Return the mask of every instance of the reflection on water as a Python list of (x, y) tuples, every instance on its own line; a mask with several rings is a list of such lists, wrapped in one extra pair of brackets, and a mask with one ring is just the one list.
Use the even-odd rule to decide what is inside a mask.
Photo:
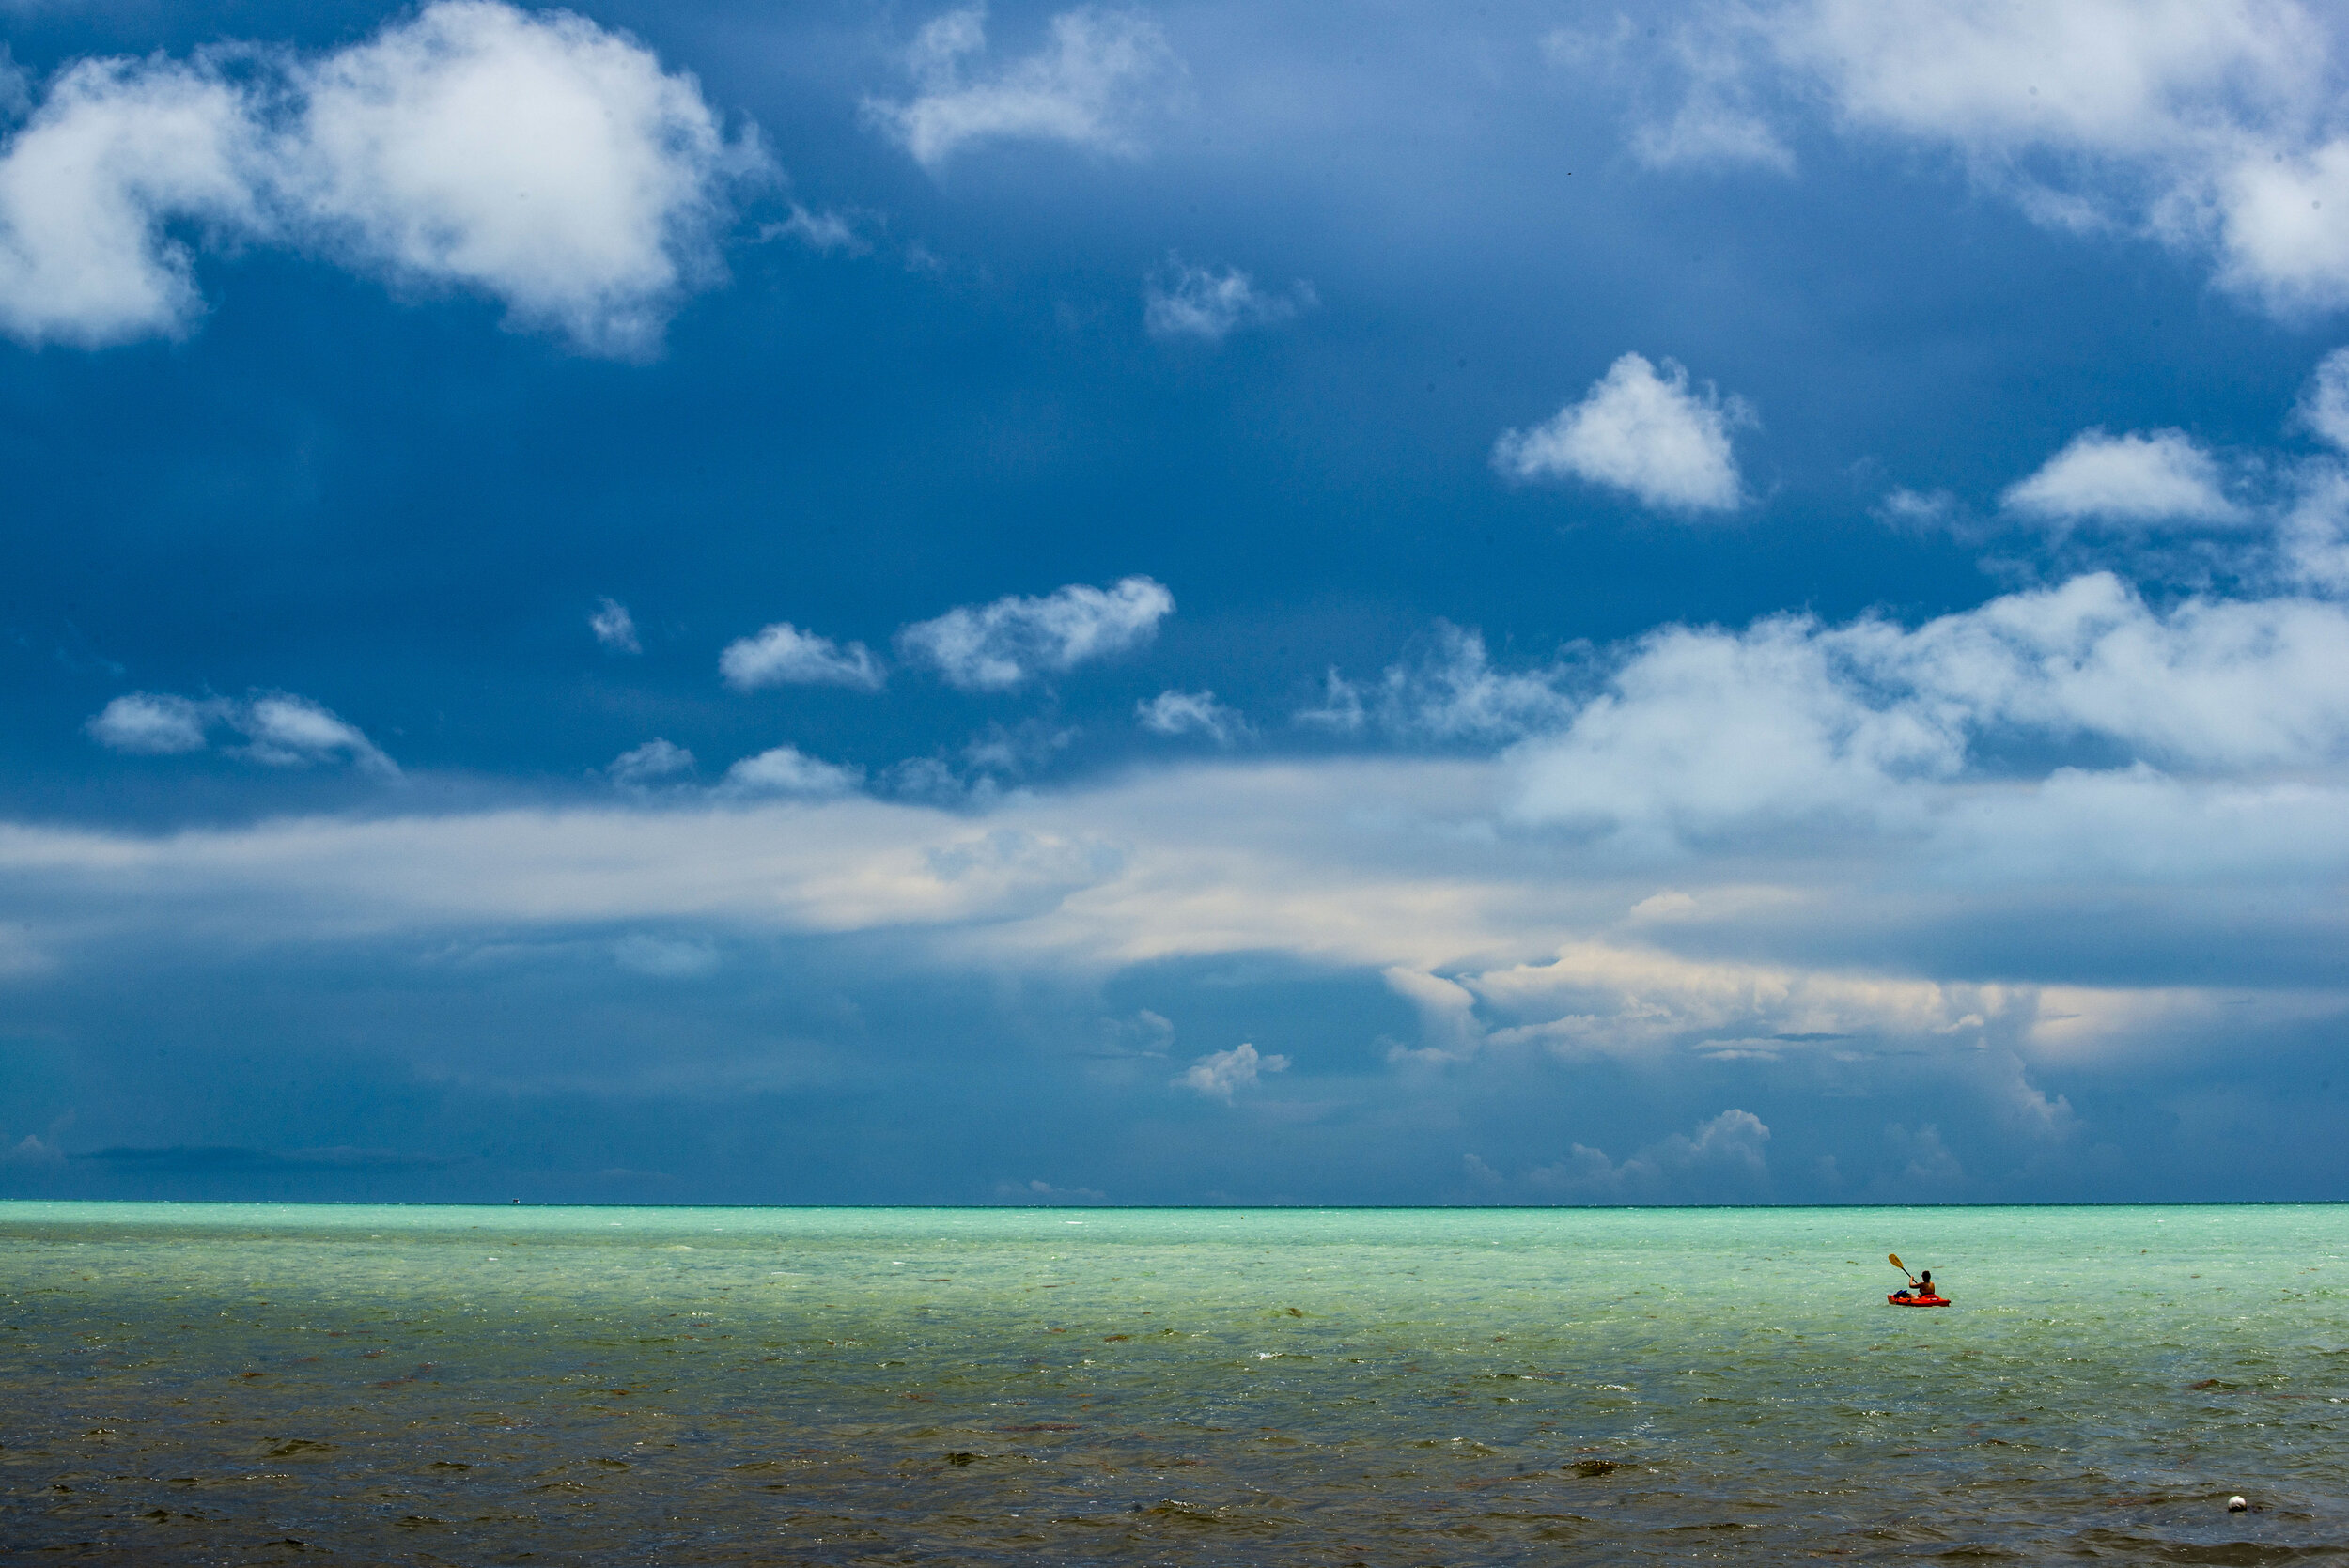
[[(1149, 1211), (571, 1209), (0, 1203), (1, 1556), (105, 1561), (267, 1561), (306, 1551), (368, 1562), (1471, 1563), (1957, 1557), (2256, 1563), (2349, 1550), (2342, 1459), (2349, 1385), (2348, 1208), (2329, 1207), (1607, 1211)], [(1931, 1312), (1887, 1309), (1888, 1248), (1936, 1272), (1958, 1305)]]

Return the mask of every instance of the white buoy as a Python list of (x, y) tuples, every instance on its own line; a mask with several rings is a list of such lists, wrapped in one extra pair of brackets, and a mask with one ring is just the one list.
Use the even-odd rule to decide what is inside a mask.
[(2234, 1495), (2228, 1498), (2227, 1506), (2229, 1512), (2245, 1512), (2248, 1510), (2249, 1505), (2245, 1498), (2240, 1495)]

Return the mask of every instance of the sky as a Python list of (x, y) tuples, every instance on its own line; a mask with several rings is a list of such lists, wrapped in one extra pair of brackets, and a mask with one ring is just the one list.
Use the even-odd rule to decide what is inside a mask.
[(801, 1203), (1527, 1203), (2230, 1201), (2349, 1198), (2349, 23), (2296, 0), (1733, 0), (1688, 5), (740, 4), (0, 3), (0, 1197)]

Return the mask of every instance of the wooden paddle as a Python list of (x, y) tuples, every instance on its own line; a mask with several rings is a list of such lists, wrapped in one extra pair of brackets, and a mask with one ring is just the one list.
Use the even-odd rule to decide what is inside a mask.
[(1917, 1284), (1914, 1276), (1910, 1274), (1896, 1253), (1888, 1254), (1888, 1260), (1908, 1277), (1912, 1285)]

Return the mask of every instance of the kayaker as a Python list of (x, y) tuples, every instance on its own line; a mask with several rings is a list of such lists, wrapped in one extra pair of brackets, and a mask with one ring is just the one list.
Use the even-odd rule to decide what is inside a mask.
[(1935, 1297), (1938, 1293), (1933, 1283), (1933, 1279), (1930, 1268), (1922, 1271), (1917, 1289), (1917, 1295), (1921, 1297)]

